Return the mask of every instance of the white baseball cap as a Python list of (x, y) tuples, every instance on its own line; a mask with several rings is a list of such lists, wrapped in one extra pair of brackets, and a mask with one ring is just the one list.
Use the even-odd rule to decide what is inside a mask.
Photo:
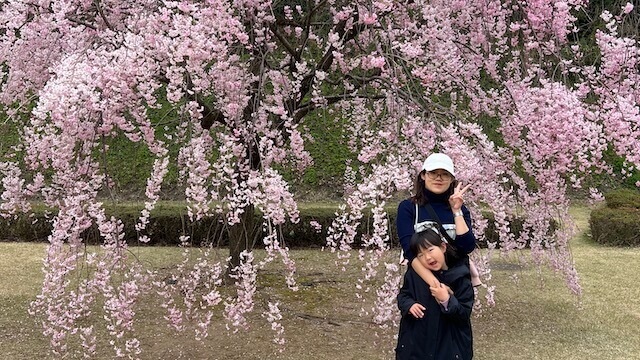
[(453, 162), (451, 158), (445, 154), (441, 153), (433, 153), (425, 160), (422, 169), (428, 171), (432, 171), (438, 169), (442, 169), (447, 171), (453, 176), (455, 176), (454, 167)]

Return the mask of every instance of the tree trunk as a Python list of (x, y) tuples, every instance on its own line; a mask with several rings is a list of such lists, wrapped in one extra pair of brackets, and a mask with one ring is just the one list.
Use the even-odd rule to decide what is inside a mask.
[(256, 232), (255, 209), (253, 205), (250, 205), (244, 208), (244, 212), (240, 217), (240, 222), (234, 225), (229, 227), (229, 250), (231, 258), (229, 264), (229, 271), (240, 264), (240, 255), (243, 250), (250, 250), (254, 247)]

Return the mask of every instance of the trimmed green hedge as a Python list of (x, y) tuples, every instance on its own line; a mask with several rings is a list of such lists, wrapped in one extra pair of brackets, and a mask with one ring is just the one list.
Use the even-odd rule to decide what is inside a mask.
[(598, 243), (615, 246), (640, 246), (640, 209), (622, 208), (613, 209), (604, 207), (591, 212), (590, 221), (589, 221), (592, 237)]
[[(163, 245), (174, 246), (178, 244), (180, 235), (189, 235), (194, 246), (211, 244), (224, 246), (228, 244), (228, 231), (219, 217), (212, 217), (193, 223), (189, 221), (185, 205), (178, 202), (163, 202), (158, 204), (151, 214), (149, 223), (144, 233), (152, 240), (148, 243), (139, 243), (135, 229), (135, 223), (143, 206), (139, 203), (129, 203), (113, 205), (105, 204), (106, 214), (115, 216), (123, 221), (126, 241), (131, 245)], [(292, 248), (322, 247), (326, 245), (327, 230), (335, 218), (336, 206), (317, 204), (301, 204), (300, 209), (300, 221), (296, 224), (286, 223), (281, 226), (282, 239), (285, 245)], [(12, 220), (0, 219), (0, 241), (46, 241), (51, 231), (51, 225), (47, 219), (46, 209), (36, 208), (32, 217), (23, 216)], [(487, 246), (486, 240), (498, 243), (498, 237), (493, 224), (491, 213), (484, 213), (490, 224), (485, 232), (485, 240), (477, 245), (483, 248)], [(395, 225), (396, 209), (391, 207), (387, 209), (391, 239), (397, 239), (392, 242), (392, 247), (399, 247)], [(95, 225), (84, 232), (83, 238), (87, 244), (98, 244), (102, 242)], [(372, 221), (370, 217), (363, 220), (358, 230), (360, 234), (373, 232)], [(512, 230), (519, 234), (522, 228), (522, 221), (516, 218), (511, 224)], [(311, 224), (313, 220), (323, 227), (319, 233)], [(262, 234), (258, 234), (257, 247), (261, 243), (260, 238)], [(261, 226), (261, 220), (257, 218), (257, 225)]]
[(605, 198), (606, 206), (613, 209), (620, 208), (631, 208), (640, 209), (640, 192), (636, 190), (626, 189), (621, 189), (612, 191), (605, 194)]
[[(148, 225), (143, 234), (148, 235), (151, 241), (147, 243), (142, 243), (138, 241), (135, 224), (142, 205), (127, 205), (105, 206), (106, 215), (113, 215), (123, 221), (126, 242), (131, 245), (178, 245), (180, 235), (189, 235), (194, 246), (210, 243), (217, 245), (228, 245), (228, 236), (227, 229), (219, 217), (210, 217), (197, 222), (190, 222), (187, 215), (186, 206), (173, 204), (160, 204), (151, 214)], [(300, 221), (296, 224), (286, 223), (281, 226), (282, 239), (285, 245), (291, 247), (321, 247), (325, 245), (326, 239), (326, 230), (331, 224), (334, 218), (336, 209), (332, 207), (322, 206), (318, 207), (300, 207)], [(44, 209), (36, 209), (31, 217), (23, 216), (13, 219), (0, 219), (0, 241), (46, 241), (52, 229), (51, 225)], [(101, 241), (97, 227), (94, 225), (81, 235), (87, 244), (99, 244)], [(395, 214), (390, 214), (391, 235), (395, 238)], [(369, 228), (369, 232), (373, 231), (371, 224), (365, 220), (358, 230), (363, 233), (365, 227)], [(314, 221), (322, 225), (322, 231), (318, 232), (309, 222)], [(257, 226), (261, 226), (260, 214), (256, 214)], [(260, 233), (256, 243), (260, 244)]]
[(615, 246), (640, 246), (640, 192), (633, 190), (623, 189), (613, 191), (605, 194), (606, 206), (592, 211), (589, 220), (592, 238), (598, 243)]

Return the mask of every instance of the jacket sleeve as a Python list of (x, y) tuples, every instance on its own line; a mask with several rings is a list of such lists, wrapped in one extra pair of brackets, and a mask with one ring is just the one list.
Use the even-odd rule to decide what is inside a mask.
[(397, 213), (396, 222), (397, 233), (406, 259), (411, 260), (416, 256), (409, 249), (411, 237), (414, 233), (414, 223), (415, 211), (414, 207), (409, 200), (404, 200), (399, 204)]
[(472, 221), (470, 213), (468, 209), (464, 205), (462, 209), (464, 219), (469, 229), (469, 231), (464, 234), (456, 235), (455, 242), (455, 246), (457, 250), (465, 254), (465, 255), (471, 253), (476, 247), (476, 238), (473, 232), (472, 227)]
[(457, 282), (453, 295), (451, 295), (446, 309), (441, 306), (441, 310), (445, 317), (453, 321), (468, 321), (470, 318), (474, 301), (474, 293), (473, 288), (469, 279), (465, 278)]
[(398, 294), (397, 299), (398, 307), (403, 317), (407, 314), (412, 305), (416, 303), (415, 295), (411, 289), (413, 289), (412, 282), (409, 272), (412, 270), (408, 270), (405, 274), (403, 284)]

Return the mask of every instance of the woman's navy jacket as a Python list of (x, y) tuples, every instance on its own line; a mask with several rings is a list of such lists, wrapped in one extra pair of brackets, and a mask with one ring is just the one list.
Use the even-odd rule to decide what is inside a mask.
[[(399, 240), (402, 246), (405, 258), (411, 261), (416, 256), (409, 250), (410, 239), (414, 233), (415, 213), (416, 215), (415, 205), (410, 199), (406, 199), (399, 204), (397, 213), (396, 224)], [(463, 205), (462, 210), (465, 221), (470, 230), (464, 234), (455, 236), (453, 245), (459, 255), (469, 254), (476, 248), (476, 238), (472, 230), (472, 222), (469, 210)], [(451, 227), (455, 228), (453, 214), (449, 206), (448, 202), (434, 201), (429, 203), (445, 228)], [(425, 205), (418, 207), (418, 222), (422, 222), (430, 220), (436, 221), (430, 215)]]

